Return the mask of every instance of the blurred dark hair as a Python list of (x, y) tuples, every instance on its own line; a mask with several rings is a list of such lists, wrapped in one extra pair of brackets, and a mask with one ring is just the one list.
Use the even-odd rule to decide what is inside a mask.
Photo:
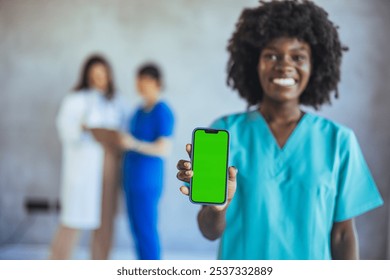
[(343, 51), (348, 50), (340, 42), (336, 26), (329, 20), (327, 12), (309, 0), (266, 1), (260, 1), (260, 7), (244, 9), (236, 25), (236, 29), (228, 43), (229, 58), (227, 83), (231, 87), (238, 90), (240, 96), (247, 100), (248, 106), (260, 104), (264, 94), (258, 76), (257, 67), (261, 51), (271, 40), (281, 37), (296, 38), (310, 45), (312, 56), (312, 71), (308, 85), (300, 97), (300, 104), (312, 106), (316, 109), (322, 104), (331, 102), (331, 93), (335, 91), (335, 98), (339, 97), (337, 86), (340, 79), (340, 65)]
[(142, 65), (138, 68), (137, 75), (139, 76), (148, 76), (154, 79), (162, 86), (162, 74), (160, 68), (156, 64), (152, 63), (147, 63)]
[(113, 76), (111, 67), (107, 60), (101, 55), (97, 54), (94, 54), (87, 58), (83, 65), (80, 77), (80, 79), (78, 83), (74, 88), (75, 91), (86, 90), (91, 88), (91, 84), (90, 86), (88, 76), (91, 68), (94, 64), (100, 64), (104, 65), (107, 70), (108, 76), (108, 87), (106, 93), (105, 91), (105, 96), (107, 99), (111, 99), (114, 95), (115, 93), (115, 89), (113, 81)]

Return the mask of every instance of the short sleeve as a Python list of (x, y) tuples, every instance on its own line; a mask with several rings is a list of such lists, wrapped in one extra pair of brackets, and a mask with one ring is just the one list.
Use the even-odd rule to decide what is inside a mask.
[(172, 136), (174, 127), (174, 116), (172, 112), (169, 107), (165, 104), (164, 103), (160, 103), (160, 105), (157, 110), (156, 113), (158, 123), (157, 126), (157, 133), (158, 137), (168, 137)]
[(364, 158), (355, 135), (351, 130), (342, 141), (340, 148), (341, 148), (340, 167), (339, 171), (335, 210), (334, 217), (334, 221), (337, 222), (347, 220), (371, 210), (382, 205), (383, 201)]

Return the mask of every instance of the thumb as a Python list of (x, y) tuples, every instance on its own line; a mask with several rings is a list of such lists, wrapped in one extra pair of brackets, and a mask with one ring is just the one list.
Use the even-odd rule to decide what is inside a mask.
[(229, 180), (232, 181), (236, 181), (236, 176), (238, 172), (238, 169), (236, 167), (232, 166), (230, 166), (228, 171), (229, 173)]
[(187, 144), (186, 147), (186, 151), (189, 157), (191, 158), (192, 146), (191, 144)]

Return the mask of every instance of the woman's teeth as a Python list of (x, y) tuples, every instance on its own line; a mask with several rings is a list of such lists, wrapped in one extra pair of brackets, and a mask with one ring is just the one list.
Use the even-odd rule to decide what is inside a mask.
[(292, 86), (296, 84), (295, 80), (292, 78), (276, 78), (272, 80), (273, 83), (281, 86)]

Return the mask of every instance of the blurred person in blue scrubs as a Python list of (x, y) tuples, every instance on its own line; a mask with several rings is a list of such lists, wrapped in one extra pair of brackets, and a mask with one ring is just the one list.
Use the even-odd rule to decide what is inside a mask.
[(115, 130), (124, 130), (126, 120), (128, 115), (125, 103), (115, 88), (111, 67), (107, 60), (102, 55), (92, 55), (86, 61), (82, 69), (80, 80), (72, 92), (63, 98), (57, 118), (57, 127), (63, 149), (60, 199), (61, 208), (60, 224), (52, 244), (50, 259), (68, 259), (72, 257), (73, 250), (79, 238), (80, 230), (94, 230), (91, 247), (91, 259), (107, 259), (111, 246), (113, 221), (115, 210), (118, 185), (120, 161), (121, 154), (119, 149), (114, 148), (96, 140), (91, 132), (90, 128), (103, 128)]
[[(198, 216), (199, 227), (204, 236), (211, 240), (220, 238), (219, 259), (359, 259), (358, 241), (353, 218), (384, 204), (363, 156), (356, 137), (352, 130), (342, 125), (303, 110), (300, 105), (311, 106), (316, 109), (326, 103), (330, 103), (332, 93), (338, 96), (337, 86), (340, 79), (340, 68), (342, 53), (346, 49), (340, 42), (336, 27), (328, 18), (326, 11), (309, 1), (287, 1), (261, 2), (259, 7), (243, 10), (229, 43), (228, 83), (248, 104), (248, 111), (219, 118), (210, 126), (219, 129), (227, 129), (231, 135), (229, 178), (228, 183), (228, 202), (222, 206), (202, 206)], [(180, 160), (177, 165), (179, 179), (188, 183), (193, 174), (190, 161)], [(181, 192), (188, 195), (188, 188), (182, 185)], [(191, 147), (188, 143), (186, 150), (190, 155)]]
[(154, 64), (145, 64), (138, 69), (137, 78), (137, 89), (143, 101), (132, 117), (128, 124), (128, 134), (122, 138), (123, 148), (127, 151), (124, 156), (123, 177), (123, 182), (129, 220), (130, 226), (134, 237), (138, 259), (151, 259), (156, 260), (161, 258), (161, 253), (158, 229), (158, 204), (163, 190), (164, 170), (164, 159), (169, 153), (171, 149), (171, 137), (173, 133), (174, 125), (174, 115), (168, 104), (161, 99), (162, 79), (162, 75), (158, 66)]

